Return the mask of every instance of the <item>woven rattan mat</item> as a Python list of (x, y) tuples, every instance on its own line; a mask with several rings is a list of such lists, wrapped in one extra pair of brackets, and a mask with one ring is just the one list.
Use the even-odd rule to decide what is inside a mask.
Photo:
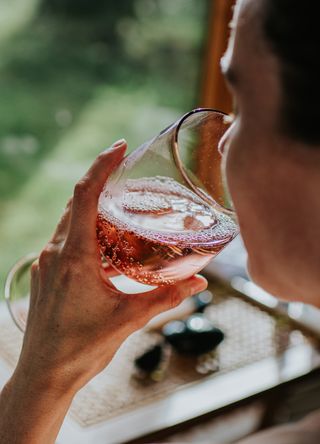
[[(206, 316), (225, 332), (225, 339), (218, 349), (214, 360), (219, 362), (219, 368), (216, 372), (203, 375), (196, 371), (199, 361), (192, 358), (183, 358), (173, 353), (166, 376), (161, 382), (141, 381), (134, 377), (134, 358), (142, 353), (150, 346), (159, 341), (159, 335), (142, 331), (135, 333), (125, 342), (109, 366), (78, 393), (71, 407), (71, 416), (82, 426), (88, 426), (102, 422), (110, 418), (155, 401), (164, 397), (169, 393), (182, 389), (191, 383), (195, 383), (203, 378), (213, 378), (224, 373), (243, 367), (268, 357), (280, 354), (286, 349), (300, 345), (309, 340), (302, 332), (296, 329), (284, 319), (273, 316), (240, 298), (229, 288), (219, 284), (210, 287), (215, 296), (213, 304), (205, 310)], [(0, 323), (0, 357), (4, 358), (13, 368), (16, 364), (22, 341), (22, 335), (9, 318)], [(201, 368), (212, 368), (213, 357), (209, 356), (201, 361)]]

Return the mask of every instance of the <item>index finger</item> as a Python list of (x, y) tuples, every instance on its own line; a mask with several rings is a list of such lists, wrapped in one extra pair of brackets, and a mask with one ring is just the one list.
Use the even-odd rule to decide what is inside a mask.
[(76, 184), (74, 192), (70, 225), (67, 244), (78, 251), (89, 253), (96, 253), (97, 249), (96, 234), (97, 207), (100, 194), (107, 179), (114, 169), (120, 163), (127, 147), (126, 141), (122, 140), (117, 142), (109, 149), (101, 153), (87, 172), (80, 181)]

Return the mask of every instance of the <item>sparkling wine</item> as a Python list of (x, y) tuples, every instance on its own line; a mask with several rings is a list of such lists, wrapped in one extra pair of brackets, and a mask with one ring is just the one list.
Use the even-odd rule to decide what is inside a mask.
[(150, 178), (128, 179), (124, 188), (119, 194), (115, 189), (111, 192), (105, 191), (100, 198), (97, 228), (97, 235), (99, 244), (104, 257), (121, 273), (144, 284), (153, 285), (169, 284), (197, 273), (201, 269), (232, 240), (237, 233), (237, 227), (234, 221), (227, 215), (215, 210), (202, 201), (199, 197), (187, 188), (168, 177), (159, 176)]

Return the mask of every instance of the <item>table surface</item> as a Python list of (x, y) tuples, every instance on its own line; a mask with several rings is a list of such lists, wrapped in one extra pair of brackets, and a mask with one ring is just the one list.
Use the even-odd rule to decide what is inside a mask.
[[(206, 310), (206, 316), (216, 325), (222, 328), (227, 336), (215, 356), (207, 356), (200, 362), (173, 355), (165, 379), (159, 383), (141, 383), (133, 377), (134, 369), (134, 358), (159, 339), (158, 335), (139, 331), (125, 342), (108, 368), (95, 378), (85, 387), (76, 396), (59, 435), (58, 444), (122, 443), (131, 439), (173, 426), (220, 409), (307, 374), (312, 370), (320, 366), (320, 357), (315, 340), (304, 333), (282, 316), (275, 316), (241, 298), (229, 287), (216, 282), (210, 285), (215, 295), (214, 304)], [(0, 384), (4, 383), (14, 368), (21, 347), (22, 335), (13, 324), (3, 303), (0, 307)], [(211, 360), (219, 360), (219, 370), (210, 374)], [(209, 370), (208, 374), (198, 373), (199, 365)]]

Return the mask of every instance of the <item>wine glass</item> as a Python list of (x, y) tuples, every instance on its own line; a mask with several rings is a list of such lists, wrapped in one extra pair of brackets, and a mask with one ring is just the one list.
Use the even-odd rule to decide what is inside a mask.
[(152, 285), (165, 285), (187, 278), (199, 271), (233, 239), (239, 230), (223, 182), (223, 175), (221, 169), (221, 155), (218, 149), (219, 141), (228, 127), (228, 117), (223, 113), (215, 110), (199, 108), (191, 111), (150, 141), (141, 146), (125, 158), (117, 169), (108, 179), (99, 200), (97, 230), (98, 241), (104, 258), (120, 273), (143, 284)]
[[(127, 155), (108, 179), (99, 198), (97, 225), (97, 239), (104, 260), (111, 264), (122, 276), (122, 284), (127, 278), (126, 289), (131, 288), (133, 280), (145, 287), (171, 284), (199, 272), (238, 234), (238, 228), (223, 179), (223, 172), (221, 166), (221, 155), (218, 149), (219, 141), (229, 126), (228, 116), (223, 112), (206, 108), (198, 108), (186, 114), (155, 137)], [(22, 303), (18, 300), (28, 301), (29, 268), (37, 256), (33, 254), (21, 259), (9, 272), (5, 286), (5, 296), (12, 316), (17, 326), (23, 331), (26, 317), (26, 302)]]
[(16, 262), (9, 272), (6, 278), (4, 290), (4, 294), (10, 315), (18, 329), (22, 332), (24, 332), (28, 313), (30, 290), (30, 282), (31, 278), (30, 273), (30, 268), (33, 262), (37, 259), (38, 255), (37, 253), (30, 253)]

